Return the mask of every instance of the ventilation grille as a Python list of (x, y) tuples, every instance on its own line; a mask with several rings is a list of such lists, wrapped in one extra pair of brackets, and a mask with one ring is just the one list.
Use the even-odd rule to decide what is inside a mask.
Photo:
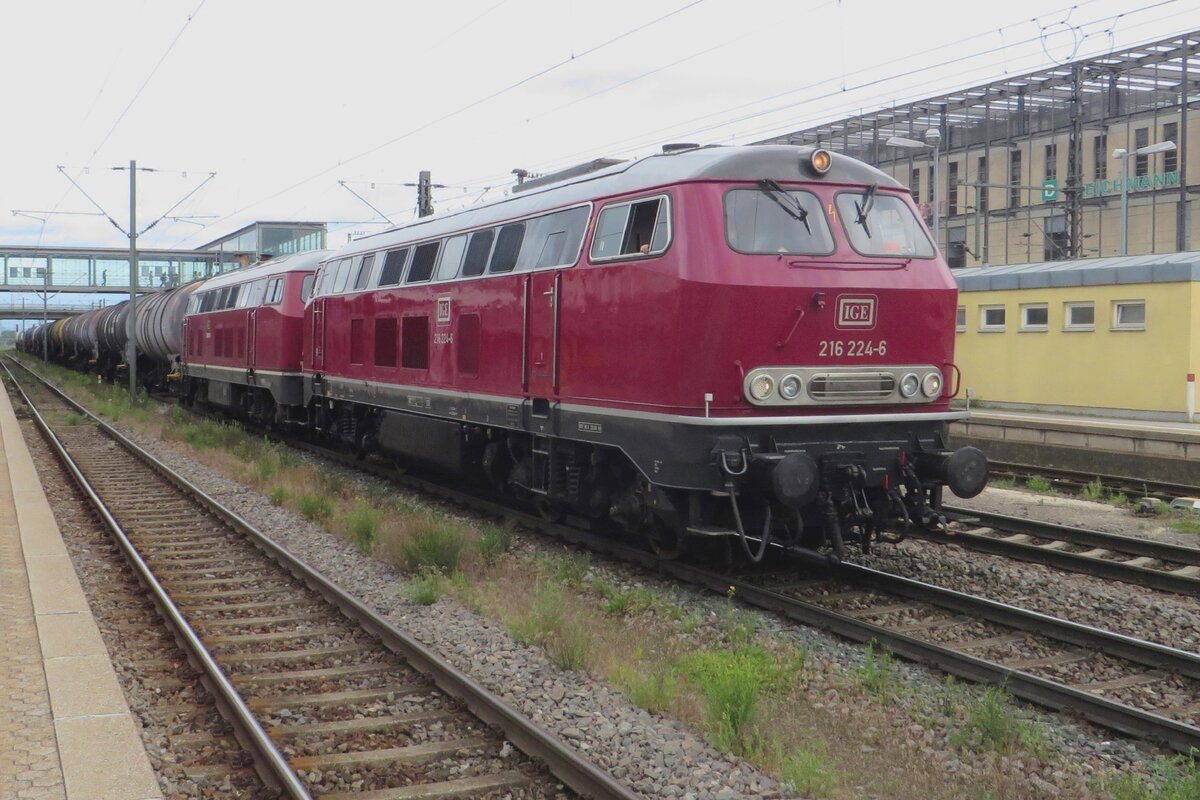
[(877, 372), (854, 372), (856, 373), (816, 374), (808, 381), (808, 394), (814, 400), (825, 401), (876, 400), (891, 397), (896, 389), (896, 379), (892, 374)]

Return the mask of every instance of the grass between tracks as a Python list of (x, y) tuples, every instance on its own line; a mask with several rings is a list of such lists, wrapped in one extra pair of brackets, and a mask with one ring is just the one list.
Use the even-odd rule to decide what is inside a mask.
[[(1043, 795), (1029, 774), (1049, 775), (1066, 765), (1054, 763), (1043, 726), (1000, 691), (964, 686), (949, 680), (941, 687), (908, 684), (888, 651), (868, 646), (859, 667), (850, 669), (758, 629), (760, 617), (741, 608), (733, 597), (698, 607), (665, 590), (616, 584), (591, 558), (547, 545), (514, 547), (520, 536), (510, 528), (466, 522), (382, 483), (344, 479), (339, 472), (318, 469), (288, 449), (244, 434), (236, 425), (200, 419), (176, 407), (142, 403), (132, 407), (123, 392), (50, 367), (60, 384), (106, 416), (142, 432), (179, 442), (199, 461), (262, 492), (272, 505), (290, 509), (351, 542), (359, 552), (384, 559), (413, 576), (400, 591), (415, 604), (430, 605), (449, 595), (480, 614), (500, 620), (518, 643), (542, 649), (557, 666), (602, 677), (645, 710), (681, 721), (723, 751), (756, 764), (804, 797), (979, 798), (1006, 800)], [(1061, 797), (1111, 796), (1116, 800), (1195, 797), (1196, 766), (1164, 761), (1153, 776), (1101, 776), (1091, 786), (1062, 792)]]

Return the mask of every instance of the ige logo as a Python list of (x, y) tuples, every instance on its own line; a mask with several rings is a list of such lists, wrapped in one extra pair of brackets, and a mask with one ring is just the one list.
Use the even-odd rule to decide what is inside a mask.
[(876, 313), (877, 297), (873, 295), (842, 295), (837, 298), (837, 311), (836, 328), (841, 329), (874, 329), (876, 322)]

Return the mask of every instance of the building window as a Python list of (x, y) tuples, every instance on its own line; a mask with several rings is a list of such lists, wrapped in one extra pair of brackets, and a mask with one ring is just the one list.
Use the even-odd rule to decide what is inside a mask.
[(1146, 318), (1144, 301), (1116, 301), (1113, 305), (1113, 322), (1112, 326), (1114, 330), (1145, 330), (1145, 324)]
[(1032, 332), (1044, 332), (1048, 330), (1048, 304), (1042, 303), (1038, 304), (1022, 304), (1021, 309), (1021, 331)]
[(1107, 178), (1107, 161), (1108, 157), (1107, 142), (1107, 134), (1099, 134), (1093, 140), (1093, 176), (1094, 180), (1103, 180)]
[(1018, 149), (1010, 152), (1010, 169), (1009, 182), (1011, 187), (1009, 191), (1009, 208), (1017, 208), (1021, 206), (1021, 189), (1019, 188), (1021, 183), (1022, 161), (1022, 153)]
[(1045, 261), (1051, 261), (1062, 260), (1069, 257), (1068, 248), (1068, 241), (1065, 216), (1047, 217), (1043, 222), (1044, 234), (1044, 251), (1043, 256)]
[(952, 161), (948, 163), (947, 216), (950, 217), (958, 215), (959, 169), (959, 162)]
[(1003, 332), (1005, 328), (1006, 308), (1002, 305), (997, 306), (981, 306), (980, 329), (981, 332)]
[(977, 185), (975, 193), (977, 209), (980, 212), (986, 214), (988, 210), (989, 187), (986, 185), (989, 183), (988, 176), (988, 162), (986, 156), (979, 156), (977, 163)]
[(1045, 180), (1057, 180), (1057, 144), (1049, 144), (1045, 146)]
[(947, 228), (947, 245), (945, 256), (948, 266), (952, 269), (962, 268), (966, 266), (966, 227)]
[(914, 168), (911, 173), (910, 182), (910, 189), (914, 204), (920, 205), (921, 200), (921, 182), (920, 180), (921, 172), (919, 168)]
[(958, 306), (956, 310), (956, 332), (965, 332), (967, 327), (967, 314), (965, 306)]
[(1165, 152), (1163, 156), (1163, 172), (1175, 172), (1178, 168), (1178, 147), (1180, 144), (1178, 140), (1178, 123), (1165, 123), (1163, 127), (1163, 142), (1169, 141), (1174, 143), (1178, 146), (1176, 150)]
[[(1135, 175), (1139, 177), (1145, 176), (1149, 174), (1149, 155), (1139, 155), (1135, 157)], [(1149, 145), (1149, 128), (1140, 128), (1135, 130), (1135, 149), (1140, 149)]]
[(1095, 310), (1094, 303), (1089, 302), (1064, 303), (1064, 330), (1071, 331), (1094, 331)]

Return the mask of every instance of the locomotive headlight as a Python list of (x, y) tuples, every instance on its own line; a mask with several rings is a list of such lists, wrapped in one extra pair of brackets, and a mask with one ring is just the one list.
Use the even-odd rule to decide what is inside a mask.
[(828, 150), (822, 149), (816, 149), (810, 154), (809, 161), (809, 165), (814, 172), (819, 175), (823, 175), (828, 172), (832, 164), (832, 155)]
[(801, 380), (797, 375), (789, 374), (780, 381), (779, 390), (780, 396), (787, 400), (794, 400), (800, 393), (802, 386)]
[(774, 380), (768, 375), (759, 375), (750, 383), (750, 392), (753, 398), (760, 401), (768, 399), (773, 393), (775, 386)]
[(943, 384), (943, 379), (940, 372), (936, 371), (926, 374), (922, 382), (921, 388), (923, 393), (927, 398), (934, 399), (940, 395)]
[(910, 398), (916, 395), (921, 386), (920, 378), (914, 373), (907, 373), (901, 379), (899, 385), (901, 396), (905, 398)]

